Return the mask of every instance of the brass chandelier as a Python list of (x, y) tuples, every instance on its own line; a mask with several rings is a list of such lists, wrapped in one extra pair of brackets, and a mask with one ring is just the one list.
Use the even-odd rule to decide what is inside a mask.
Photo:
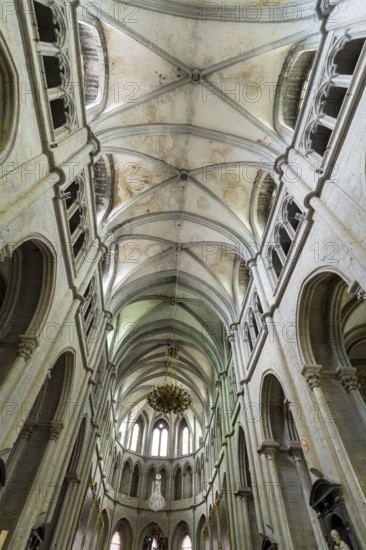
[(168, 349), (167, 374), (166, 379), (163, 385), (155, 387), (152, 391), (150, 391), (147, 397), (148, 404), (156, 411), (162, 413), (168, 413), (172, 412), (176, 414), (184, 412), (192, 403), (192, 399), (188, 392), (174, 383), (168, 383), (167, 379), (169, 370), (172, 365), (172, 362), (177, 360), (178, 355), (178, 351), (174, 346), (170, 346)]

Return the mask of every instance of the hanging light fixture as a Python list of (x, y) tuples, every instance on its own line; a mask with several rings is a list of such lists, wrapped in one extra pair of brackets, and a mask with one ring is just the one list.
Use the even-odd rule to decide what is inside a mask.
[(155, 488), (152, 493), (148, 501), (150, 509), (154, 510), (155, 512), (158, 511), (162, 510), (166, 505), (166, 501), (161, 493), (161, 475), (157, 473), (155, 480)]
[(169, 369), (176, 369), (176, 363), (178, 356), (178, 350), (173, 346), (168, 347), (168, 357), (167, 364), (166, 379), (163, 385), (156, 387), (148, 394), (147, 399), (149, 405), (156, 411), (162, 413), (168, 413), (172, 412), (176, 414), (183, 412), (190, 406), (192, 401), (191, 397), (187, 391), (179, 386), (175, 383), (168, 383)]

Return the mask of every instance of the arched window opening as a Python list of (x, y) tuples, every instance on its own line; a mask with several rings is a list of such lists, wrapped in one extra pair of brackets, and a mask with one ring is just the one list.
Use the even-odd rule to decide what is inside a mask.
[(198, 459), (197, 458), (196, 465), (196, 495), (198, 495), (201, 491), (202, 490), (201, 487), (202, 484), (200, 460)]
[(242, 301), (244, 297), (249, 284), (250, 278), (250, 273), (243, 259), (242, 259), (237, 256), (235, 260), (239, 262), (238, 273), (238, 285), (239, 289), (240, 301)]
[(182, 454), (185, 455), (190, 453), (190, 435), (188, 427), (186, 427), (183, 429), (182, 436)]
[(182, 471), (180, 467), (179, 466), (176, 470), (174, 478), (174, 500), (180, 500), (182, 497)]
[(276, 249), (272, 247), (270, 259), (271, 257), (271, 266), (275, 273), (277, 279), (279, 278), (282, 270), (282, 263), (279, 257), (279, 255)]
[(81, 48), (83, 60), (84, 88), (84, 98), (86, 106), (95, 105), (101, 101), (103, 93), (105, 68), (104, 59), (103, 48), (98, 30), (94, 27), (85, 23), (79, 22), (79, 32)]
[(191, 498), (193, 493), (193, 478), (192, 469), (190, 465), (187, 465), (184, 471), (183, 480), (183, 498)]
[(136, 422), (133, 428), (132, 434), (131, 437), (130, 450), (134, 452), (136, 452), (139, 438), (140, 428), (139, 424)]
[(130, 496), (133, 497), (137, 497), (138, 495), (139, 482), (140, 474), (140, 469), (137, 463), (134, 467), (131, 480), (130, 491)]
[(153, 435), (151, 453), (152, 456), (157, 456), (166, 457), (168, 449), (168, 430), (167, 424), (163, 421), (159, 421), (155, 425), (155, 427), (153, 431)]
[[(93, 277), (90, 282), (84, 294), (84, 302), (82, 306), (82, 313), (84, 321), (84, 327), (87, 338), (90, 336), (92, 329), (96, 329), (95, 323), (97, 316), (97, 305), (96, 282), (95, 277)], [(94, 341), (93, 339), (90, 340)]]
[(356, 66), (366, 38), (359, 38), (346, 42), (342, 49), (335, 55), (334, 61), (336, 69), (336, 74), (352, 75), (354, 71)]
[(251, 352), (253, 349), (253, 344), (251, 336), (249, 329), (250, 328), (246, 325), (245, 324), (244, 331), (244, 341), (247, 342), (248, 342), (250, 350)]
[(110, 550), (122, 550), (122, 541), (120, 533), (117, 531), (116, 531), (113, 536), (111, 541)]
[(46, 79), (48, 89), (52, 88), (56, 88), (62, 84), (62, 71), (60, 66), (60, 62), (58, 57), (54, 56), (43, 55), (42, 57)]
[(192, 542), (190, 537), (187, 533), (183, 538), (180, 548), (180, 550), (192, 550)]
[(253, 339), (254, 343), (255, 342), (259, 334), (259, 331), (256, 319), (254, 314), (252, 310), (249, 315), (249, 327), (252, 328), (254, 338)]
[(165, 469), (163, 467), (159, 472), (161, 476), (161, 492), (164, 497), (168, 496), (167, 495), (167, 473)]
[(347, 93), (347, 88), (341, 87), (331, 86), (326, 93), (326, 100), (324, 104), (324, 108), (323, 110), (324, 114), (336, 119), (338, 116), (344, 99)]
[(292, 199), (287, 203), (285, 217), (294, 231), (296, 232), (303, 215), (300, 209), (294, 200)]
[[(150, 497), (155, 488), (155, 478), (156, 474), (154, 466), (149, 468), (146, 481), (145, 494), (145, 498), (147, 501)], [(163, 491), (162, 494), (164, 494)]]
[(249, 469), (249, 464), (246, 444), (244, 432), (240, 426), (239, 435), (239, 456), (240, 478), (240, 482), (242, 487), (251, 487), (251, 477)]
[(262, 236), (271, 212), (275, 199), (277, 192), (277, 187), (272, 177), (268, 174), (262, 174), (259, 179), (258, 186), (259, 184), (259, 191), (258, 196), (256, 213), (260, 236)]
[(291, 248), (292, 240), (285, 228), (284, 225), (281, 225), (278, 231), (279, 242), (285, 256), (287, 257)]
[(113, 195), (113, 185), (115, 174), (114, 176), (113, 160), (111, 156), (103, 154), (93, 166), (94, 193), (98, 224), (108, 213), (112, 205)]
[(129, 493), (131, 478), (131, 465), (129, 461), (127, 461), (124, 465), (122, 473), (120, 492), (126, 495), (130, 494)]
[(185, 418), (183, 418), (179, 424), (177, 438), (177, 448), (176, 446), (177, 456), (187, 455), (191, 453), (191, 435)]
[(58, 98), (50, 101), (51, 114), (53, 126), (55, 130), (65, 125), (66, 125), (67, 121), (69, 117), (69, 107), (65, 102), (63, 98)]
[(54, 16), (52, 9), (44, 4), (34, 0), (34, 11), (37, 23), (39, 37), (41, 42), (51, 43), (55, 43), (60, 32), (59, 24)]
[(316, 54), (316, 50), (305, 50), (293, 54), (292, 52), (288, 55), (292, 58), (285, 62), (285, 67), (282, 79), (282, 85), (278, 87), (276, 101), (278, 105), (282, 124), (293, 130), (295, 128), (309, 81), (311, 72)]
[(62, 199), (63, 199), (70, 233), (70, 240), (75, 260), (86, 243), (86, 235), (84, 227), (85, 223), (85, 217), (86, 207), (84, 195), (84, 179), (82, 173), (74, 179), (74, 181), (63, 190)]
[(315, 152), (322, 157), (327, 149), (328, 145), (332, 132), (330, 129), (320, 124), (318, 124), (311, 133), (311, 147)]

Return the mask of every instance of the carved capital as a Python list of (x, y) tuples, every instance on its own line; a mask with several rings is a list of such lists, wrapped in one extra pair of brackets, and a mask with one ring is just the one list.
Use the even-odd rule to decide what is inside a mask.
[(348, 392), (361, 388), (356, 375), (357, 370), (354, 368), (338, 368), (337, 370), (338, 378), (347, 391)]
[(75, 485), (80, 484), (81, 481), (78, 475), (74, 472), (71, 472), (66, 474), (65, 478), (68, 485)]
[(28, 337), (23, 335), (22, 334), (20, 338), (21, 340), (18, 346), (17, 356), (22, 358), (26, 361), (31, 357), (34, 351), (39, 345), (39, 341), (37, 337)]
[(35, 424), (35, 422), (31, 421), (26, 421), (21, 429), (20, 433), (20, 437), (23, 439), (28, 440), (34, 430)]
[(9, 258), (11, 258), (13, 253), (13, 248), (11, 244), (7, 243), (0, 249), (0, 262), (2, 262)]
[(52, 441), (56, 441), (58, 438), (63, 428), (63, 423), (60, 421), (51, 420), (50, 423), (49, 437), (47, 438)]
[(359, 288), (356, 294), (358, 300), (361, 301), (366, 301), (366, 291), (360, 287)]
[(277, 452), (280, 445), (277, 441), (271, 440), (263, 440), (261, 445), (259, 446), (257, 450), (260, 454), (264, 454), (267, 458), (269, 460), (273, 460), (275, 455)]
[(107, 370), (111, 373), (115, 372), (116, 368), (116, 365), (113, 363), (109, 361), (108, 360), (107, 366)]
[(321, 368), (320, 365), (304, 365), (304, 366), (301, 373), (302, 373), (311, 390), (312, 390), (317, 387), (320, 387), (320, 381), (321, 377), (320, 372)]

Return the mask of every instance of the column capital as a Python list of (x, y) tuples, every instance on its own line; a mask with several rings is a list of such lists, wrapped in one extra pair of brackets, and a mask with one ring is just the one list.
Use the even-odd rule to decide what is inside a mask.
[(366, 301), (366, 291), (360, 287), (359, 288), (356, 295), (358, 300), (361, 301)]
[(314, 364), (305, 364), (302, 369), (301, 373), (304, 377), (310, 388), (312, 390), (317, 387), (320, 387), (320, 382), (321, 376), (320, 372), (322, 367), (320, 365)]
[(107, 370), (111, 376), (116, 376), (116, 365), (113, 363), (109, 361), (108, 360), (107, 366)]
[(20, 342), (18, 346), (17, 356), (22, 358), (26, 361), (31, 357), (34, 351), (39, 345), (39, 340), (37, 337), (33, 337), (24, 335), (20, 335)]
[(27, 440), (29, 439), (31, 435), (34, 430), (35, 426), (35, 422), (33, 421), (27, 420), (22, 427), (20, 431), (20, 437)]
[(64, 426), (62, 421), (52, 420), (50, 422), (50, 427), (48, 439), (51, 441), (56, 441), (58, 438)]
[(7, 243), (1, 248), (0, 249), (0, 262), (2, 262), (9, 258), (11, 258), (13, 253), (14, 249), (11, 243)]
[(279, 449), (280, 445), (277, 441), (268, 439), (262, 441), (261, 445), (257, 449), (258, 453), (263, 454), (267, 457), (268, 460), (273, 460), (275, 455)]
[(356, 375), (357, 369), (352, 367), (339, 367), (336, 372), (337, 372), (338, 378), (349, 394), (352, 390), (358, 390), (360, 387), (357, 376)]

